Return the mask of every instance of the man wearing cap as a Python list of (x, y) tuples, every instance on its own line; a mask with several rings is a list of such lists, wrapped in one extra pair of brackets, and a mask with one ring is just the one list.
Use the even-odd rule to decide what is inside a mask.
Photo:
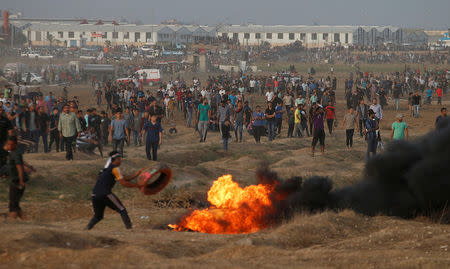
[(396, 120), (392, 125), (392, 129), (391, 134), (390, 136), (391, 140), (408, 140), (408, 128), (406, 122), (403, 121), (403, 115), (400, 113), (396, 115), (397, 122)]

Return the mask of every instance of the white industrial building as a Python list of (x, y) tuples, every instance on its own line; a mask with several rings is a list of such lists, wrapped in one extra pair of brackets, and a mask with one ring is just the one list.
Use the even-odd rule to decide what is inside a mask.
[(243, 26), (239, 25), (233, 25), (229, 26), (223, 26), (218, 29), (217, 33), (220, 37), (238, 40), (243, 45), (258, 45), (267, 42), (273, 46), (279, 46), (289, 44), (300, 40), (305, 47), (320, 47), (337, 43), (342, 44), (353, 44), (353, 32), (358, 28), (354, 26), (280, 26), (282, 25), (274, 26), (252, 25)]
[(278, 25), (274, 26), (254, 25), (233, 25), (209, 26), (187, 25), (140, 25), (125, 23), (118, 24), (114, 21), (70, 19), (34, 19), (18, 18), (10, 20), (11, 24), (21, 28), (27, 39), (33, 45), (49, 45), (50, 41), (69, 47), (73, 46), (80, 47), (88, 45), (104, 45), (107, 40), (113, 45), (140, 45), (148, 43), (172, 44), (187, 44), (202, 40), (227, 39), (235, 40), (244, 46), (253, 46), (262, 44), (266, 42), (273, 46), (281, 46), (300, 41), (304, 47), (320, 47), (337, 44), (342, 45), (374, 45), (382, 43), (407, 44), (427, 44), (428, 40), (423, 30), (409, 29), (387, 26), (290, 26)]

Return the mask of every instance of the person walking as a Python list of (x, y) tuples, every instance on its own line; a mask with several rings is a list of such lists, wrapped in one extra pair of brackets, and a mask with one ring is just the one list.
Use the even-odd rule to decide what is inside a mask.
[(375, 112), (374, 111), (370, 109), (368, 113), (369, 113), (369, 116), (365, 123), (365, 130), (366, 134), (367, 146), (366, 159), (370, 161), (371, 155), (372, 152), (372, 157), (376, 155), (376, 153), (378, 141), (377, 131), (379, 128), (378, 122), (375, 116)]
[(111, 121), (110, 127), (109, 130), (111, 140), (113, 148), (113, 151), (119, 151), (121, 157), (122, 155), (123, 157), (123, 149), (125, 141), (130, 142), (130, 139), (127, 122), (126, 120), (122, 118), (122, 113), (121, 109), (120, 109), (116, 111), (115, 115), (115, 119)]
[[(54, 144), (55, 142), (56, 152), (59, 152), (60, 147), (61, 143), (60, 138), (58, 131), (59, 111), (57, 107), (55, 107), (52, 112), (50, 116), (49, 123), (49, 129), (50, 137), (49, 148), (48, 148), (50, 153), (53, 142)], [(62, 150), (63, 146), (61, 146)]]
[(207, 99), (205, 98), (204, 98), (202, 103), (198, 105), (197, 114), (197, 122), (198, 130), (200, 134), (200, 142), (205, 142), (206, 140), (207, 133), (209, 121), (211, 117), (211, 109)]
[(81, 129), (80, 122), (75, 114), (69, 112), (69, 106), (67, 103), (63, 108), (63, 113), (59, 116), (58, 129), (60, 136), (60, 138), (63, 142), (66, 152), (66, 160), (73, 160), (73, 153), (72, 149), (77, 136), (79, 137), (81, 133)]
[[(235, 142), (242, 142), (242, 138), (244, 119), (244, 108), (242, 102), (243, 101), (238, 101), (237, 107), (235, 111), (234, 112), (234, 119), (235, 125), (234, 123), (235, 135)], [(239, 133), (239, 138), (238, 136)]]
[(294, 136), (299, 137), (303, 137), (301, 121), (302, 116), (301, 111), (301, 104), (298, 104), (294, 114)]
[(421, 104), (421, 96), (417, 90), (414, 95), (411, 97), (411, 101), (413, 108), (413, 117), (418, 118), (419, 116), (419, 112)]
[(336, 116), (335, 107), (330, 104), (332, 103), (327, 103), (329, 104), (325, 107), (326, 115), (327, 126), (329, 131), (330, 136), (332, 135), (333, 127), (333, 125), (336, 119)]
[(228, 141), (231, 137), (230, 133), (231, 125), (230, 121), (229, 119), (225, 119), (225, 120), (222, 127), (222, 137), (223, 149), (226, 151), (228, 151)]
[(347, 113), (344, 116), (342, 126), (345, 128), (346, 132), (346, 144), (347, 148), (352, 148), (353, 142), (353, 138), (355, 126), (357, 126), (357, 122), (355, 113), (354, 112), (353, 108), (349, 108)]
[(126, 209), (119, 199), (112, 191), (113, 187), (117, 181), (124, 187), (131, 188), (137, 188), (140, 186), (136, 183), (131, 183), (130, 181), (136, 178), (142, 173), (143, 169), (139, 170), (135, 173), (129, 176), (123, 176), (120, 168), (122, 156), (116, 151), (112, 151), (108, 160), (104, 168), (100, 173), (92, 192), (92, 202), (94, 213), (94, 215), (86, 227), (87, 230), (91, 230), (95, 225), (103, 219), (105, 207), (108, 207), (117, 212), (121, 215), (122, 220), (125, 225), (126, 229), (131, 229), (132, 225)]
[(362, 138), (364, 134), (365, 124), (366, 120), (368, 119), (368, 115), (369, 107), (365, 104), (363, 99), (361, 99), (359, 104), (356, 109), (357, 109), (356, 114), (358, 118), (360, 135)]
[(146, 155), (148, 160), (158, 161), (157, 160), (157, 152), (158, 148), (162, 143), (162, 132), (163, 130), (160, 123), (157, 120), (157, 116), (155, 115), (151, 115), (149, 121), (146, 121), (143, 127), (143, 137), (145, 137), (146, 141)]
[(260, 138), (263, 134), (264, 130), (264, 124), (265, 116), (263, 112), (262, 113), (261, 108), (258, 104), (256, 107), (256, 111), (254, 112), (252, 116), (253, 122), (253, 132), (256, 143), (260, 143)]
[(311, 152), (312, 150), (312, 155), (314, 158), (314, 153), (317, 142), (319, 142), (321, 147), (321, 151), (323, 155), (324, 153), (325, 141), (324, 120), (324, 112), (322, 107), (318, 106), (313, 113), (313, 115), (312, 119), (313, 123), (312, 136), (313, 136), (312, 145)]
[(282, 126), (283, 114), (284, 113), (282, 104), (280, 101), (275, 108), (276, 116), (275, 114), (276, 127), (277, 128), (275, 128), (278, 135), (281, 133)]
[(23, 161), (23, 157), (21, 151), (17, 147), (17, 137), (13, 136), (9, 136), (3, 148), (4, 151), (9, 152), (7, 158), (7, 173), (10, 179), (9, 190), (9, 219), (15, 219), (18, 217), (23, 220), (26, 220), (24, 213), (20, 206), (20, 201), (23, 196), (25, 189), (25, 184), (29, 178), (28, 173), (36, 170), (30, 165)]
[(265, 118), (267, 122), (268, 134), (269, 138), (268, 136), (269, 141), (270, 141), (274, 140), (275, 136), (275, 118), (276, 112), (271, 101), (267, 103), (268, 107), (266, 109), (265, 114)]
[(396, 115), (396, 119), (398, 119), (392, 124), (391, 128), (392, 128), (390, 137), (392, 141), (393, 140), (408, 140), (408, 127), (406, 123), (406, 122), (403, 121), (403, 115), (400, 113)]
[(447, 108), (444, 107), (440, 109), (441, 113), (436, 119), (435, 122), (435, 126), (438, 126), (440, 122), (444, 121), (447, 117)]

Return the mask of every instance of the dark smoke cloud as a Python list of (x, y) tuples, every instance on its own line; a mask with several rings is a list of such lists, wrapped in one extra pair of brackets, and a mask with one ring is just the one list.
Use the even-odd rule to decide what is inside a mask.
[(356, 212), (371, 216), (379, 214), (409, 218), (421, 215), (439, 216), (446, 212), (448, 218), (439, 220), (448, 221), (450, 203), (450, 120), (441, 122), (436, 130), (413, 142), (399, 141), (390, 143), (385, 150), (367, 162), (362, 178), (358, 183), (338, 189), (333, 189), (333, 182), (330, 178), (316, 176), (308, 178), (302, 182), (301, 178), (297, 177), (282, 181), (278, 179), (276, 174), (266, 168), (260, 169), (257, 173), (258, 182), (269, 184), (275, 180), (281, 182), (277, 185), (274, 200), (280, 210), (289, 215), (299, 211), (313, 212), (328, 209), (334, 210), (347, 209), (352, 209)]

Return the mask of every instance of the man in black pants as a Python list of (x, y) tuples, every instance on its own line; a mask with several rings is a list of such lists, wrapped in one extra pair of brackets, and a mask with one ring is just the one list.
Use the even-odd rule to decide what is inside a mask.
[(14, 135), (8, 138), (8, 139), (3, 149), (10, 153), (7, 157), (7, 173), (10, 178), (9, 195), (9, 219), (15, 219), (18, 217), (23, 220), (25, 220), (24, 214), (20, 206), (20, 201), (24, 193), (25, 189), (25, 184), (28, 180), (28, 176), (27, 172), (35, 171), (33, 167), (29, 165), (24, 162), (20, 150), (16, 150), (17, 148), (17, 139)]
[(361, 101), (360, 99), (360, 103), (356, 108), (356, 116), (358, 117), (359, 125), (360, 136), (363, 137), (363, 132), (365, 129), (365, 123), (368, 118), (368, 113), (369, 109), (368, 105), (365, 104), (363, 98)]
[(109, 154), (110, 157), (106, 164), (104, 169), (100, 173), (92, 194), (92, 202), (94, 211), (94, 215), (85, 229), (91, 230), (99, 221), (103, 219), (105, 207), (109, 207), (119, 213), (127, 229), (131, 229), (132, 225), (126, 209), (116, 195), (111, 192), (117, 180), (122, 186), (131, 188), (135, 187), (137, 188), (140, 186), (136, 183), (131, 183), (129, 182), (140, 175), (143, 169), (139, 170), (135, 174), (128, 176), (123, 176), (119, 167), (121, 164), (121, 156), (117, 151), (113, 151)]
[[(148, 160), (154, 159), (152, 160), (154, 161), (158, 160), (157, 159), (157, 154), (158, 146), (161, 145), (162, 141), (162, 129), (161, 125), (157, 120), (157, 115), (154, 114), (150, 116), (150, 121), (148, 121), (144, 124), (143, 129), (143, 136), (144, 138), (147, 133), (146, 140), (146, 155)], [(152, 153), (149, 152), (152, 151)]]

